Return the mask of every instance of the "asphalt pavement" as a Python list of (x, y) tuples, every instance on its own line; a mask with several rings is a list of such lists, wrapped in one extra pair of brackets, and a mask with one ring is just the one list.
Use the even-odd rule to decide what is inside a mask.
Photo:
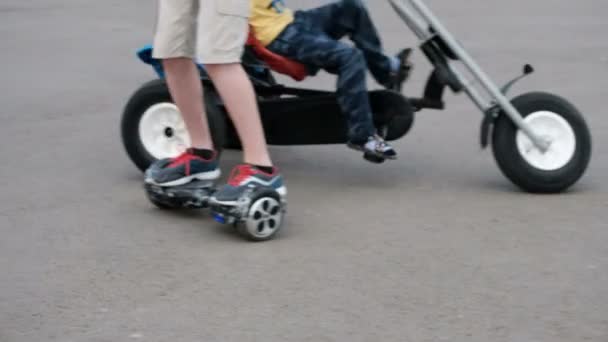
[[(289, 211), (284, 231), (274, 242), (246, 243), (230, 229), (213, 222), (206, 212), (167, 212), (155, 209), (144, 197), (141, 174), (127, 158), (118, 135), (121, 112), (129, 96), (140, 84), (155, 77), (151, 69), (137, 61), (133, 53), (152, 38), (156, 1), (2, 0), (0, 4), (0, 293), (0, 341), (384, 341), (543, 342), (608, 341), (608, 122), (606, 107), (608, 96), (608, 1), (512, 0), (427, 1), (492, 77), (501, 83), (518, 74), (524, 62), (535, 65), (538, 72), (516, 86), (514, 93), (543, 89), (567, 97), (583, 112), (592, 130), (594, 149), (590, 168), (579, 183), (561, 195), (532, 195), (521, 192), (502, 176), (489, 151), (482, 151), (477, 140), (481, 114), (465, 96), (446, 95), (447, 110), (420, 112), (412, 133), (395, 144), (401, 158), (379, 166), (364, 162), (360, 155), (342, 146), (272, 147), (273, 157), (284, 173), (289, 190)], [(413, 38), (385, 1), (372, 0), (367, 2), (390, 53), (415, 43)], [(418, 96), (430, 67), (419, 52), (415, 53), (416, 73), (403, 93)], [(300, 85), (331, 90), (335, 78), (323, 74)], [(239, 152), (227, 152), (223, 162), (225, 173), (239, 161)], [(287, 1), (294, 8), (312, 7), (328, 1)]]

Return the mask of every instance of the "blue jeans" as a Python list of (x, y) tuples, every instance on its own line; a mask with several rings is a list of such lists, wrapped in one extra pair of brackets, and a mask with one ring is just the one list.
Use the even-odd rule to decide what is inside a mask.
[[(305, 64), (312, 75), (321, 69), (338, 76), (337, 83), (337, 97), (339, 105), (348, 118), (348, 135), (351, 142), (365, 142), (368, 137), (376, 133), (366, 85), (366, 73), (368, 68), (378, 83), (385, 85), (389, 83), (391, 71), (391, 59), (385, 55), (376, 29), (363, 2), (359, 0), (341, 0), (331, 4), (310, 10), (296, 12), (294, 22), (287, 26), (284, 30), (267, 48), (273, 52)], [(347, 35), (355, 46), (338, 41)]]

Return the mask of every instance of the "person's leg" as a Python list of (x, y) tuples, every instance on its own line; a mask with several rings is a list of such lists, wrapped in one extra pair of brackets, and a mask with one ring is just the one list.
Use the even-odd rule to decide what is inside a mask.
[(350, 140), (357, 141), (363, 141), (376, 132), (373, 124), (371, 108), (366, 86), (366, 63), (361, 51), (334, 39), (320, 32), (315, 34), (308, 32), (297, 23), (288, 26), (279, 37), (267, 47), (271, 51), (309, 66), (321, 68), (337, 75), (337, 94), (338, 102), (342, 110), (348, 117), (348, 135)]
[(198, 149), (202, 149), (213, 150), (214, 148), (208, 126), (207, 118), (202, 100), (203, 94), (199, 73), (194, 62), (189, 58), (172, 58), (163, 60), (163, 65), (166, 75), (166, 80), (173, 99), (179, 109), (188, 131), (191, 141), (191, 146)]
[(398, 59), (385, 55), (378, 32), (363, 1), (361, 0), (340, 0), (324, 6), (301, 12), (300, 16), (310, 25), (309, 29), (314, 30), (320, 28), (328, 35), (334, 39), (337, 40), (347, 36), (353, 41), (356, 47), (362, 51), (370, 71), (378, 83), (385, 85), (392, 81), (391, 78), (392, 74), (398, 67)]
[(233, 1), (201, 0), (201, 10), (199, 14), (198, 39), (198, 57), (205, 67), (221, 97), (235, 126), (243, 147), (245, 164), (237, 166), (226, 184), (218, 189), (210, 199), (212, 203), (226, 205), (236, 204), (238, 199), (251, 187), (265, 186), (274, 189), (281, 195), (286, 195), (286, 190), (281, 176), (272, 163), (268, 150), (253, 87), (240, 62), (248, 32), (249, 0)]
[(153, 50), (154, 57), (163, 60), (163, 65), (166, 75), (166, 80), (173, 99), (180, 110), (190, 136), (193, 147), (198, 148), (213, 149), (202, 99), (202, 90), (198, 71), (192, 59), (195, 55), (196, 17), (199, 9), (198, 0), (159, 0), (159, 12)]
[(273, 189), (282, 196), (286, 196), (287, 192), (283, 179), (277, 168), (273, 166), (267, 147), (265, 137), (258, 110), (255, 93), (251, 83), (241, 64), (233, 63), (231, 64), (207, 64), (206, 68), (227, 108), (239, 136), (243, 149), (245, 164), (236, 166), (229, 178), (228, 183), (219, 188), (210, 199), (212, 203), (220, 205), (237, 205), (239, 199), (251, 186), (264, 186)]
[(267, 147), (263, 128), (261, 123), (254, 90), (248, 77), (240, 64), (207, 64), (206, 68), (226, 106), (230, 116), (235, 126), (243, 147), (244, 157), (245, 163), (262, 166), (272, 166), (272, 162)]
[(337, 99), (342, 112), (347, 115), (347, 119), (349, 146), (387, 158), (395, 158), (396, 154), (392, 147), (384, 142), (376, 133), (366, 83), (366, 63), (361, 51), (347, 44), (337, 41), (321, 32), (308, 32), (306, 26), (302, 27), (302, 21), (296, 21), (285, 29), (267, 48), (276, 53), (295, 60), (314, 68), (321, 68), (338, 75), (337, 84)]
[(199, 22), (197, 34), (198, 46), (198, 57), (205, 67), (221, 97), (234, 124), (242, 144), (244, 153), (244, 162), (259, 166), (272, 167), (272, 162), (267, 147), (263, 128), (261, 122), (255, 94), (252, 84), (240, 63), (248, 33), (248, 18), (250, 9), (248, 1), (231, 1), (201, 0), (201, 9), (198, 20)]
[(203, 96), (199, 73), (192, 59), (195, 53), (196, 19), (199, 7), (198, 0), (160, 0), (157, 28), (154, 40), (153, 57), (162, 60), (168, 87), (174, 101), (179, 109), (188, 130), (193, 148), (187, 149), (183, 154), (172, 159), (162, 160), (152, 166), (147, 174), (146, 181), (165, 186), (172, 186), (184, 184), (194, 179), (211, 180), (220, 177), (217, 162), (214, 158), (213, 145), (202, 100)]

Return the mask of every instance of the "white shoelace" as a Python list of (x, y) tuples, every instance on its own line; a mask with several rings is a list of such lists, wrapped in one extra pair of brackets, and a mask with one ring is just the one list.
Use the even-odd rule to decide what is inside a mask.
[(365, 148), (369, 150), (377, 151), (383, 153), (391, 150), (394, 149), (379, 136), (375, 135), (375, 136), (369, 138), (369, 141), (365, 144)]

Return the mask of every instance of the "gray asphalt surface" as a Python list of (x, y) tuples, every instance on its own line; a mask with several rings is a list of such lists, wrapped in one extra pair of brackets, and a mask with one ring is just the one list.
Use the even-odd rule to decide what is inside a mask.
[[(134, 50), (151, 40), (155, 13), (155, 1), (3, 0), (0, 4), (0, 158), (0, 342), (29, 341), (487, 341), (540, 342), (608, 341), (608, 153), (608, 120), (605, 109), (608, 96), (608, 2), (601, 0), (428, 1), (493, 78), (502, 82), (515, 75), (525, 61), (536, 65), (539, 73), (518, 85), (516, 92), (537, 89), (555, 92), (571, 99), (587, 117), (594, 137), (594, 154), (588, 174), (569, 192), (554, 197), (522, 194), (501, 175), (490, 153), (478, 147), (479, 113), (466, 97), (447, 95), (448, 111), (420, 113), (413, 133), (396, 144), (402, 158), (378, 167), (363, 162), (359, 155), (339, 146), (272, 148), (272, 153), (288, 181), (290, 210), (284, 231), (275, 242), (249, 244), (201, 212), (172, 213), (156, 210), (144, 198), (141, 175), (125, 156), (119, 137), (119, 119), (126, 100), (140, 84), (152, 78), (154, 73), (134, 58)], [(390, 52), (415, 41), (385, 2), (374, 0), (372, 12)], [(417, 73), (404, 92), (418, 96), (429, 66), (417, 53)], [(333, 78), (324, 75), (306, 82), (310, 87), (331, 88)], [(294, 7), (310, 7), (324, 1), (288, 1)], [(239, 160), (238, 152), (225, 157), (226, 171)]]

